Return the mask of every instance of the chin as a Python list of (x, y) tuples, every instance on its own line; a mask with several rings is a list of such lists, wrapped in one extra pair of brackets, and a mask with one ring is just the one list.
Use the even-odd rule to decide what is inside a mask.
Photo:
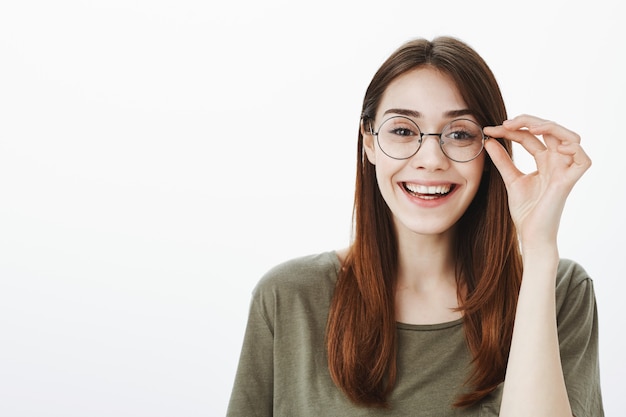
[(430, 223), (426, 222), (413, 223), (409, 222), (400, 222), (396, 226), (397, 228), (401, 228), (408, 232), (412, 233), (416, 235), (429, 236), (433, 236), (444, 235), (452, 231), (456, 223), (451, 224), (446, 222), (445, 224), (439, 224), (431, 222)]

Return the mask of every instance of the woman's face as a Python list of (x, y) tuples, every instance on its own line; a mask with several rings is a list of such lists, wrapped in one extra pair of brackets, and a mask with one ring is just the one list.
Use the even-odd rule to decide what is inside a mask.
[[(451, 230), (470, 204), (479, 187), (484, 165), (484, 152), (470, 162), (455, 162), (446, 157), (440, 148), (438, 136), (425, 136), (418, 152), (408, 159), (401, 160), (393, 159), (382, 152), (374, 135), (366, 134), (369, 129), (364, 126), (364, 143), (368, 160), (375, 165), (377, 179), (381, 193), (393, 215), (395, 225), (399, 233), (406, 231), (425, 235), (441, 234)], [(446, 124), (459, 117), (474, 120), (452, 79), (431, 67), (422, 67), (403, 74), (390, 83), (382, 97), (372, 128), (374, 132), (378, 131), (381, 124), (390, 117), (400, 115), (407, 116), (415, 122), (423, 133), (440, 133)]]

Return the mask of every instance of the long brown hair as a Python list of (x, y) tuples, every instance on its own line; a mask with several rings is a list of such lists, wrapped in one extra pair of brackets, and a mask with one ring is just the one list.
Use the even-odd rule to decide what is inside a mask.
[[(394, 303), (397, 262), (397, 242), (390, 211), (378, 188), (374, 167), (365, 156), (362, 132), (359, 128), (358, 140), (353, 242), (338, 278), (329, 313), (326, 340), (330, 373), (334, 382), (356, 404), (386, 408), (388, 396), (395, 384), (397, 347)], [(466, 287), (466, 296), (459, 295), (466, 340), (473, 358), (473, 371), (466, 382), (470, 390), (458, 398), (456, 406), (472, 405), (486, 396), (503, 381), (510, 348), (517, 298), (521, 281), (522, 266), (516, 231), (509, 212), (506, 189), (498, 171), (486, 155), (484, 173), (476, 196), (456, 226), (457, 288)], [(406, 72), (421, 66), (430, 66), (450, 76), (454, 81), (468, 107), (481, 125), (496, 125), (508, 118), (500, 90), (490, 69), (481, 57), (465, 43), (451, 37), (440, 37), (431, 41), (419, 39), (404, 44), (387, 59), (374, 76), (365, 94), (362, 111), (362, 124), (373, 120), (384, 92), (392, 81)], [(511, 142), (499, 140), (511, 155)]]

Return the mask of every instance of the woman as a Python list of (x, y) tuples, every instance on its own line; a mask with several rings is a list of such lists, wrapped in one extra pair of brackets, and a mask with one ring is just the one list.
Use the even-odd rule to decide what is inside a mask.
[[(592, 163), (580, 145), (579, 136), (558, 124), (525, 115), (508, 120), (499, 88), (488, 66), (469, 46), (453, 38), (443, 37), (431, 41), (416, 40), (399, 47), (378, 70), (365, 94), (359, 131), (353, 242), (348, 249), (295, 259), (273, 269), (260, 281), (254, 293), (240, 362), (229, 406), (228, 416), (573, 416), (603, 416), (599, 383), (596, 306), (592, 283), (583, 269), (573, 262), (559, 259), (556, 241), (560, 216), (570, 189)], [(527, 176), (516, 169), (511, 158), (511, 142), (517, 142), (536, 159), (537, 171)]]

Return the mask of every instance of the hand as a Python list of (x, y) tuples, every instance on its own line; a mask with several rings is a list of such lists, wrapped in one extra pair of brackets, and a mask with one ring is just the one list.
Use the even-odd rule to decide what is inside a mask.
[[(535, 172), (524, 174), (516, 168), (506, 151), (496, 140), (486, 140), (485, 148), (502, 177), (507, 188), (510, 211), (523, 244), (546, 243), (555, 244), (561, 215), (568, 195), (576, 182), (591, 165), (591, 161), (580, 145), (580, 136), (573, 132), (553, 122), (527, 115), (522, 115), (504, 122), (501, 126), (484, 127), (484, 133), (493, 138), (504, 138), (518, 143), (534, 157), (537, 167)], [(543, 141), (537, 137), (542, 135)]]

